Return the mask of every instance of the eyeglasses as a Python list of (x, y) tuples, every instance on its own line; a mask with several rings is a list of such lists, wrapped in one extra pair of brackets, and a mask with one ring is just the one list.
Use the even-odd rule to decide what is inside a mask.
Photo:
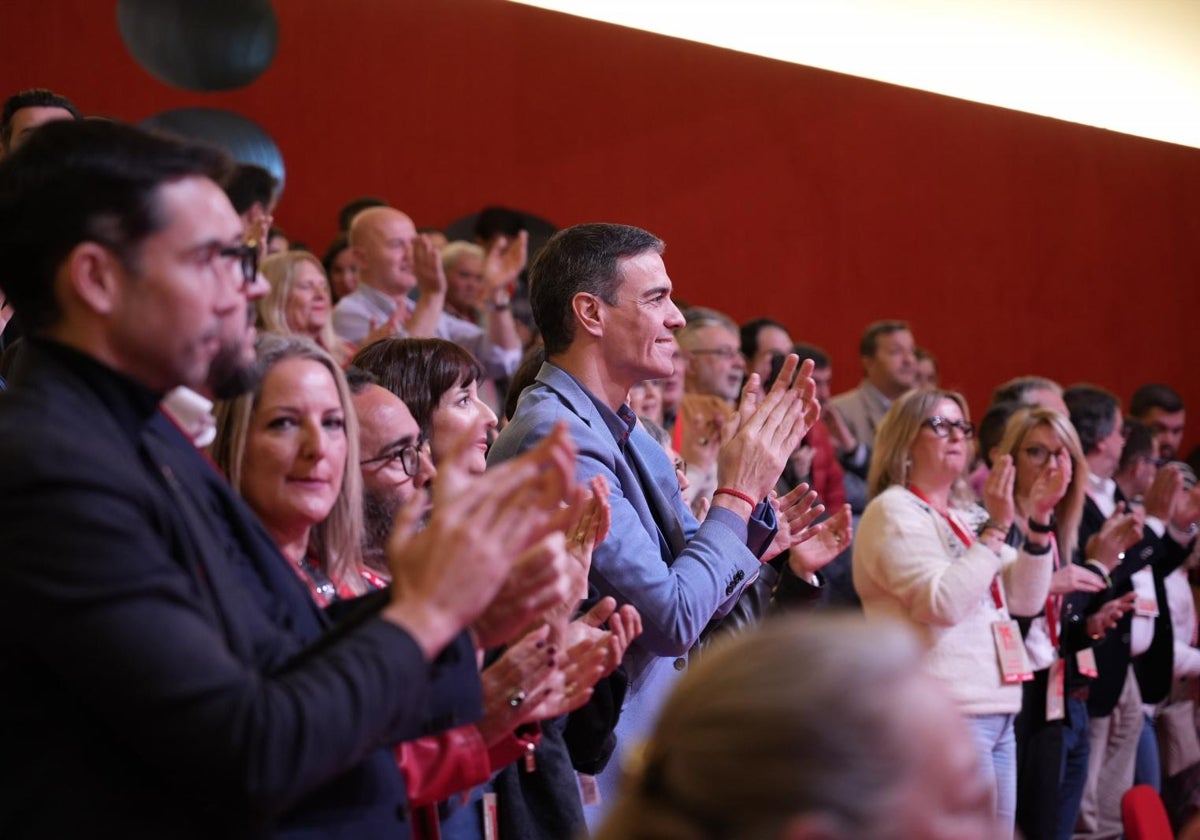
[(420, 440), (418, 443), (397, 447), (377, 456), (360, 461), (360, 466), (365, 466), (376, 463), (383, 463), (388, 467), (393, 467), (398, 462), (404, 473), (411, 478), (416, 476), (420, 466), (420, 456), (429, 444)]
[(964, 420), (952, 421), (940, 416), (933, 416), (923, 421), (922, 425), (928, 426), (938, 438), (949, 438), (952, 429), (957, 429), (965, 439), (974, 438), (975, 428), (974, 424)]
[(1061, 447), (1055, 450), (1051, 450), (1045, 447), (1038, 445), (1031, 445), (1022, 450), (1033, 465), (1040, 467), (1044, 466), (1052, 458), (1057, 462), (1064, 460), (1070, 460), (1070, 454), (1068, 450)]
[(741, 355), (738, 349), (727, 347), (704, 349), (695, 349), (687, 351), (689, 355), (715, 355), (720, 357), (725, 360), (730, 360)]
[(218, 252), (219, 256), (225, 258), (236, 258), (239, 262), (242, 273), (243, 288), (251, 286), (257, 278), (259, 249), (257, 245), (247, 245), (223, 247)]

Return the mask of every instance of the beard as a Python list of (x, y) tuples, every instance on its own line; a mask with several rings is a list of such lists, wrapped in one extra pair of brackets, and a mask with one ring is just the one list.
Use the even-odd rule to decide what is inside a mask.
[(367, 565), (377, 570), (387, 571), (386, 547), (395, 519), (400, 507), (398, 500), (394, 497), (373, 493), (364, 489), (363, 496), (363, 543), (362, 548), (363, 558)]
[(246, 360), (243, 355), (241, 346), (236, 345), (230, 346), (222, 345), (211, 363), (207, 383), (208, 388), (212, 396), (217, 399), (231, 399), (253, 391), (257, 388), (262, 376), (256, 359)]
[(207, 385), (212, 397), (216, 399), (231, 399), (256, 390), (260, 384), (263, 374), (258, 365), (256, 353), (251, 350), (247, 352), (245, 342), (256, 321), (256, 309), (251, 305), (246, 315), (245, 331), (232, 340), (223, 340), (210, 366)]

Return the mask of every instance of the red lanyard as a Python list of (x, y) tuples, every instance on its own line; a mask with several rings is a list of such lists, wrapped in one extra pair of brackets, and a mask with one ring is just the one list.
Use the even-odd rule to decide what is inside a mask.
[[(942, 516), (953, 531), (968, 549), (974, 544), (974, 537), (953, 519), (948, 513), (937, 508), (916, 486), (910, 484), (906, 487), (911, 493)], [(996, 609), (1004, 609), (1003, 597), (999, 587), (998, 576), (992, 579), (990, 590)]]
[[(1062, 596), (1048, 595), (1046, 605), (1046, 614), (1050, 640), (1053, 647), (1057, 650), (1059, 646), (1059, 612)], [(1052, 551), (1052, 570), (1057, 572), (1059, 563), (1059, 553), (1055, 534), (1049, 534)]]

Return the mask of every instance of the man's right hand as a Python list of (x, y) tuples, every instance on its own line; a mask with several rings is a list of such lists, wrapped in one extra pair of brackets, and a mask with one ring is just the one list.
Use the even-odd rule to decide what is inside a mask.
[(417, 235), (413, 242), (413, 271), (416, 277), (420, 295), (424, 297), (433, 296), (445, 296), (448, 286), (440, 253), (429, 235)]
[[(718, 487), (734, 489), (756, 500), (765, 498), (777, 481), (788, 458), (820, 415), (820, 407), (815, 397), (815, 384), (811, 377), (813, 362), (807, 359), (801, 365), (797, 356), (791, 353), (786, 359), (778, 377), (769, 392), (762, 396), (758, 374), (752, 374), (743, 391), (742, 399), (725, 432), (726, 439), (718, 454)], [(748, 514), (744, 502), (721, 493), (712, 504), (729, 507), (742, 515)]]
[(1123, 556), (1123, 552), (1137, 543), (1143, 537), (1142, 526), (1138, 516), (1135, 512), (1127, 511), (1123, 502), (1118, 502), (1113, 514), (1105, 520), (1099, 531), (1090, 538), (1085, 548), (1087, 557), (1097, 560), (1110, 572), (1118, 566)]
[(1158, 469), (1154, 479), (1143, 497), (1143, 504), (1146, 514), (1157, 518), (1165, 522), (1170, 521), (1177, 496), (1183, 486), (1183, 477), (1176, 467), (1168, 465)]
[[(532, 450), (479, 476), (469, 475), (468, 455), (477, 430), (468, 430), (453, 448), (453, 454), (441, 464), (432, 488), (433, 508), (425, 528), (416, 530), (421, 511), (412, 505), (400, 512), (388, 546), (389, 565), (393, 576), (392, 601), (382, 615), (410, 633), (431, 661), (463, 629), (476, 620), (494, 598), (519, 557), (553, 531), (562, 529), (565, 524), (562, 502), (574, 484), (575, 449), (564, 426), (559, 426)], [(542, 553), (546, 563), (553, 562), (552, 553)]]

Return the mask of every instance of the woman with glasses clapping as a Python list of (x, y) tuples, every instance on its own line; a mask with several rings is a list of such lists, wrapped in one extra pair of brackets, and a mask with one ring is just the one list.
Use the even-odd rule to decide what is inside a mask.
[(1015, 471), (1011, 455), (998, 458), (984, 489), (984, 512), (973, 501), (963, 476), (972, 459), (974, 427), (968, 420), (965, 400), (954, 392), (914, 389), (894, 402), (878, 429), (868, 480), (869, 503), (863, 515), (853, 553), (853, 580), (867, 616), (890, 615), (906, 621), (926, 644), (925, 668), (945, 683), (969, 720), (980, 752), (981, 771), (996, 790), (996, 814), (1006, 836), (1011, 836), (1015, 815), (1016, 771), (1013, 723), (1022, 701), (1021, 683), (1032, 678), (1019, 629), (1011, 615), (1036, 615), (1046, 600), (1052, 570), (1049, 535), (1032, 531), (1019, 550), (1004, 542), (1017, 516), (1014, 494)]

